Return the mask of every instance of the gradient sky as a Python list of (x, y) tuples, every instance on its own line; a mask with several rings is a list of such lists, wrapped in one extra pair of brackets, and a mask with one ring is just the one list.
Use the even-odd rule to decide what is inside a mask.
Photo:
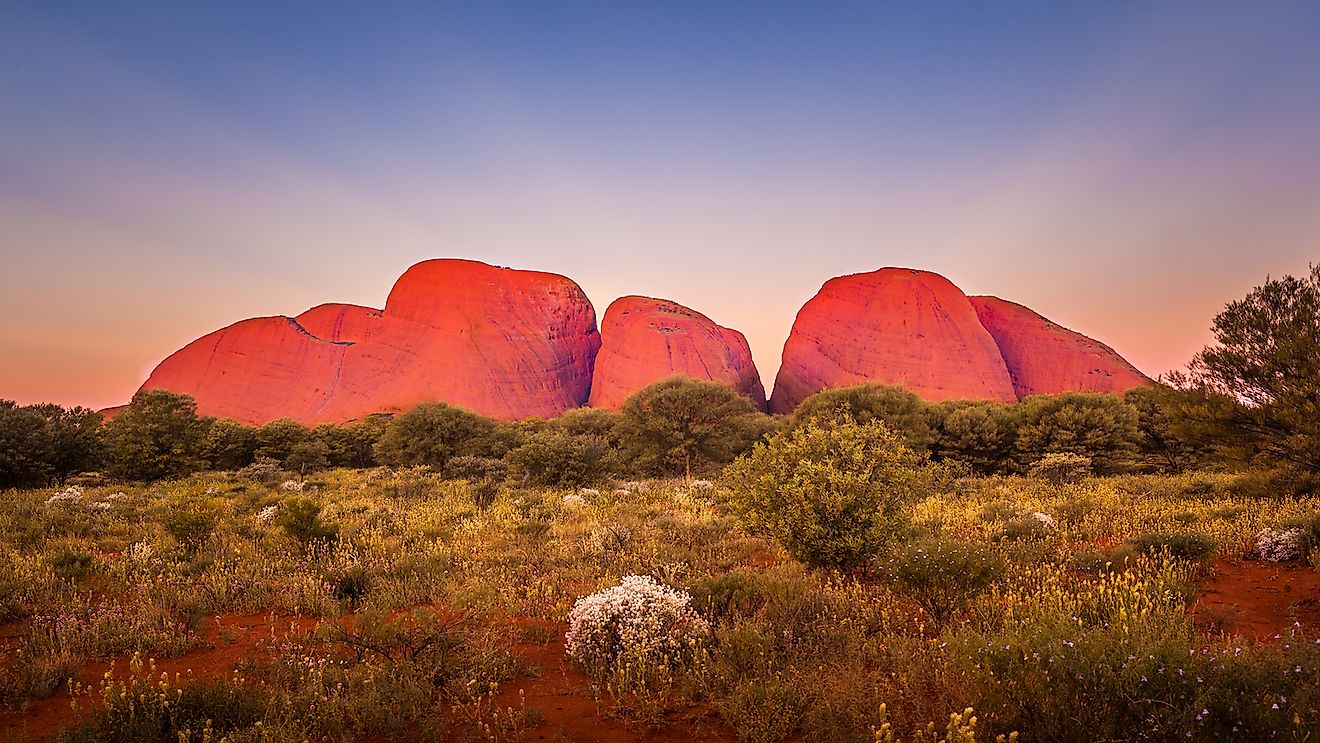
[(1300, 274), (1320, 255), (1320, 3), (1249, 2), (571, 3), (88, 3), (6, 0), (0, 17), (0, 398), (102, 406), (126, 401), (156, 362), (188, 341), (244, 317), (295, 313), (326, 300), (381, 306), (394, 279), (416, 260), (457, 256), (565, 274), (582, 284), (600, 314), (617, 295), (644, 294), (680, 301), (747, 335), (768, 388), (796, 310), (831, 276), (899, 265), (939, 271), (968, 292), (1000, 295), (1108, 343), (1150, 375), (1181, 367), (1207, 340), (1214, 313), (1271, 275)]

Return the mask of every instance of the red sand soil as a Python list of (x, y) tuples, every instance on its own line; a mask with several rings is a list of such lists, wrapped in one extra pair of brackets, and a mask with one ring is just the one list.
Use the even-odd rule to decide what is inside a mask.
[(544, 722), (527, 732), (526, 741), (571, 741), (577, 743), (630, 743), (646, 741), (708, 741), (713, 742), (732, 741), (736, 738), (711, 709), (703, 707), (693, 707), (673, 714), (665, 727), (653, 730), (607, 716), (609, 701), (604, 701), (599, 709), (591, 691), (591, 680), (571, 666), (565, 657), (563, 632), (559, 632), (544, 644), (522, 643), (514, 647), (525, 662), (540, 668), (541, 674), (535, 678), (521, 677), (507, 683), (495, 699), (499, 707), (517, 709), (525, 701), (526, 707), (539, 710)]
[(1311, 634), (1320, 633), (1320, 575), (1309, 565), (1300, 562), (1276, 563), (1246, 561), (1236, 564), (1221, 560), (1216, 566), (1190, 609), (1198, 626), (1207, 631), (1230, 633), (1261, 642), (1270, 642), (1294, 629)]
[[(215, 617), (206, 623), (204, 634), (205, 645), (200, 649), (177, 657), (157, 660), (155, 664), (157, 674), (166, 673), (172, 678), (177, 674), (185, 677), (190, 670), (196, 678), (229, 676), (241, 659), (262, 656), (273, 637), (285, 638), (292, 630), (295, 635), (305, 633), (315, 625), (315, 619), (248, 615)], [(64, 687), (48, 698), (29, 700), (25, 709), (16, 711), (0, 706), (0, 740), (47, 740), (76, 720), (68, 688)], [(78, 678), (84, 687), (91, 687), (99, 694), (99, 685), (106, 672), (113, 669), (118, 679), (127, 676), (128, 659), (122, 658), (115, 661), (90, 661), (78, 667)], [(16, 622), (0, 630), (0, 657), (8, 662), (22, 634), (24, 625)]]
[[(544, 644), (525, 642), (513, 646), (526, 667), (539, 669), (539, 676), (520, 676), (504, 685), (495, 699), (499, 708), (519, 709), (523, 704), (540, 712), (541, 722), (527, 733), (523, 740), (594, 743), (639, 743), (643, 741), (734, 741), (734, 736), (708, 707), (695, 707), (675, 713), (663, 729), (651, 730), (608, 716), (608, 701), (598, 708), (589, 680), (565, 659), (563, 631), (559, 631)], [(314, 619), (252, 615), (215, 617), (206, 623), (204, 648), (181, 656), (156, 661), (156, 672), (186, 675), (189, 670), (197, 678), (228, 676), (240, 661), (267, 655), (272, 639), (306, 633), (317, 623)], [(76, 720), (67, 688), (62, 688), (47, 699), (30, 700), (20, 712), (0, 707), (0, 741), (47, 741)], [(0, 627), (0, 658), (8, 662), (22, 635), (26, 625), (16, 623)], [(97, 687), (106, 672), (113, 668), (110, 661), (93, 661), (78, 667), (79, 679), (84, 686)], [(112, 665), (117, 679), (127, 675), (127, 659), (120, 658)], [(519, 620), (515, 626), (542, 624), (529, 620)]]

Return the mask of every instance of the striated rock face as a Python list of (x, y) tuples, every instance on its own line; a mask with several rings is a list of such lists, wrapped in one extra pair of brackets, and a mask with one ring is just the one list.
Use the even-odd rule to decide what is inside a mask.
[(614, 301), (606, 311), (601, 324), (602, 345), (596, 359), (589, 405), (617, 410), (628, 396), (650, 384), (675, 374), (723, 382), (749, 398), (761, 409), (765, 408), (765, 394), (745, 338), (739, 331), (721, 327), (702, 314), (671, 301), (629, 295)]
[(306, 423), (341, 422), (380, 412), (398, 412), (422, 402), (441, 400), (496, 418), (550, 417), (586, 403), (594, 358), (600, 344), (593, 307), (579, 287), (567, 278), (554, 274), (498, 268), (474, 261), (443, 259), (422, 262), (410, 268), (396, 283), (383, 310), (339, 304), (320, 305), (294, 318), (276, 317), (242, 321), (197, 340), (164, 360), (152, 373), (143, 388), (163, 388), (194, 395), (201, 413), (255, 424), (287, 416)]
[(1120, 393), (1135, 387), (1150, 385), (1152, 381), (1106, 345), (1056, 324), (1024, 306), (991, 296), (974, 296), (969, 298), (982, 324), (997, 342), (1010, 374), (1016, 394), (1019, 398), (1035, 394), (1055, 394), (1067, 391), (1084, 391)]
[(903, 268), (887, 268), (876, 271), (833, 278), (800, 310), (784, 347), (782, 362), (770, 404), (773, 413), (790, 413), (803, 399), (822, 389), (870, 381), (903, 386), (929, 400), (980, 399), (1010, 402), (1017, 400), (1007, 367), (993, 338), (982, 326), (964, 293), (939, 274)]

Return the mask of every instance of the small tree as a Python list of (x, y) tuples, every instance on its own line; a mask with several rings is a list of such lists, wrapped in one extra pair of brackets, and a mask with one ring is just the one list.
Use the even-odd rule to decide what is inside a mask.
[(617, 458), (607, 439), (595, 434), (572, 435), (562, 430), (551, 428), (528, 437), (525, 443), (509, 452), (505, 458), (514, 477), (527, 485), (553, 487), (577, 487), (597, 482), (613, 472)]
[(908, 525), (907, 506), (928, 490), (928, 480), (918, 457), (885, 425), (874, 420), (863, 425), (847, 419), (810, 419), (799, 427), (776, 435), (733, 463), (724, 474), (732, 492), (730, 507), (750, 529), (774, 536), (793, 557), (809, 565), (850, 570), (861, 567), (900, 537)]
[(106, 439), (111, 475), (123, 479), (149, 481), (182, 476), (197, 471), (206, 465), (202, 455), (206, 423), (197, 416), (196, 404), (191, 396), (160, 389), (138, 391), (128, 405), (114, 417), (106, 427)]
[(282, 418), (266, 423), (256, 430), (257, 449), (255, 453), (256, 457), (272, 459), (282, 464), (286, 469), (295, 470), (287, 461), (296, 448), (312, 439), (312, 430), (291, 418)]
[(675, 376), (655, 383), (629, 397), (622, 405), (620, 431), (624, 448), (644, 468), (667, 474), (682, 474), (690, 480), (695, 467), (708, 463), (720, 464), (727, 463), (750, 446), (764, 428), (757, 419), (762, 418), (751, 401), (723, 383)]
[[(1273, 462), (1320, 473), (1320, 266), (1313, 266), (1308, 277), (1268, 279), (1243, 299), (1229, 303), (1212, 323), (1216, 344), (1205, 348), (1194, 357), (1187, 372), (1168, 375), (1172, 386), (1197, 393), (1178, 406), (1178, 415), (1193, 424), (1218, 429), (1218, 438), (1235, 443), (1248, 440), (1259, 455)], [(1251, 453), (1250, 447), (1234, 446), (1239, 453)]]
[(375, 448), (376, 457), (383, 464), (398, 466), (427, 465), (442, 473), (450, 458), (463, 455), (484, 456), (502, 456), (504, 452), (496, 444), (497, 422), (469, 411), (443, 403), (428, 403), (417, 406), (393, 419), (386, 428)]
[(100, 464), (104, 452), (102, 420), (99, 413), (81, 407), (67, 408), (52, 404), (19, 406), (10, 401), (0, 400), (0, 487), (45, 485), (53, 481), (61, 484), (69, 475), (95, 468)]

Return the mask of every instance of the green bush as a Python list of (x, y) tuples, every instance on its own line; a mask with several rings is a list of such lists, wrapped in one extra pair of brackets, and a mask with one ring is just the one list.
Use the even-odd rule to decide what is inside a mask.
[(317, 542), (333, 542), (338, 535), (339, 525), (325, 522), (321, 517), (322, 508), (320, 504), (312, 499), (304, 497), (294, 497), (284, 501), (280, 508), (280, 513), (274, 522), (306, 548)]
[(878, 421), (897, 434), (910, 449), (919, 454), (927, 454), (940, 435), (936, 427), (940, 416), (938, 408), (905, 388), (872, 383), (863, 383), (852, 386), (826, 389), (807, 397), (793, 412), (790, 426), (797, 427), (809, 420), (835, 419), (841, 416), (861, 424)]
[(775, 435), (733, 463), (724, 474), (732, 493), (729, 504), (734, 513), (752, 530), (773, 535), (793, 557), (809, 565), (852, 570), (864, 566), (882, 550), (895, 542), (908, 526), (907, 506), (929, 490), (919, 458), (891, 431), (877, 420), (862, 425), (847, 419), (809, 419), (800, 427)]
[(528, 436), (524, 443), (510, 451), (505, 457), (514, 480), (526, 485), (544, 487), (579, 487), (597, 483), (612, 474), (617, 465), (617, 457), (606, 437), (591, 433), (573, 434), (560, 429), (549, 428)]
[(640, 471), (666, 475), (681, 475), (690, 480), (694, 472), (710, 466), (726, 464), (745, 451), (766, 431), (768, 417), (758, 412), (751, 401), (723, 383), (675, 376), (655, 383), (633, 394), (622, 405), (618, 431), (625, 454)]
[(206, 464), (204, 456), (204, 437), (208, 426), (197, 414), (196, 404), (193, 397), (160, 389), (138, 391), (128, 405), (107, 424), (105, 432), (110, 474), (122, 480), (152, 481), (183, 476), (202, 469)]
[(215, 528), (219, 515), (215, 510), (197, 505), (188, 505), (175, 508), (162, 519), (162, 525), (188, 554), (194, 554), (209, 539)]
[(1052, 453), (1066, 453), (1089, 458), (1095, 471), (1102, 474), (1120, 472), (1131, 464), (1135, 455), (1137, 434), (1137, 412), (1115, 395), (1073, 392), (1056, 395), (1036, 395), (1025, 398), (1018, 406), (1019, 422), (1015, 447), (1020, 465), (1029, 465)]
[(1005, 574), (1006, 565), (1002, 558), (978, 546), (966, 543), (942, 540), (906, 547), (892, 556), (885, 566), (885, 573), (898, 590), (912, 598), (931, 619), (937, 631), (942, 630), (948, 621)]

